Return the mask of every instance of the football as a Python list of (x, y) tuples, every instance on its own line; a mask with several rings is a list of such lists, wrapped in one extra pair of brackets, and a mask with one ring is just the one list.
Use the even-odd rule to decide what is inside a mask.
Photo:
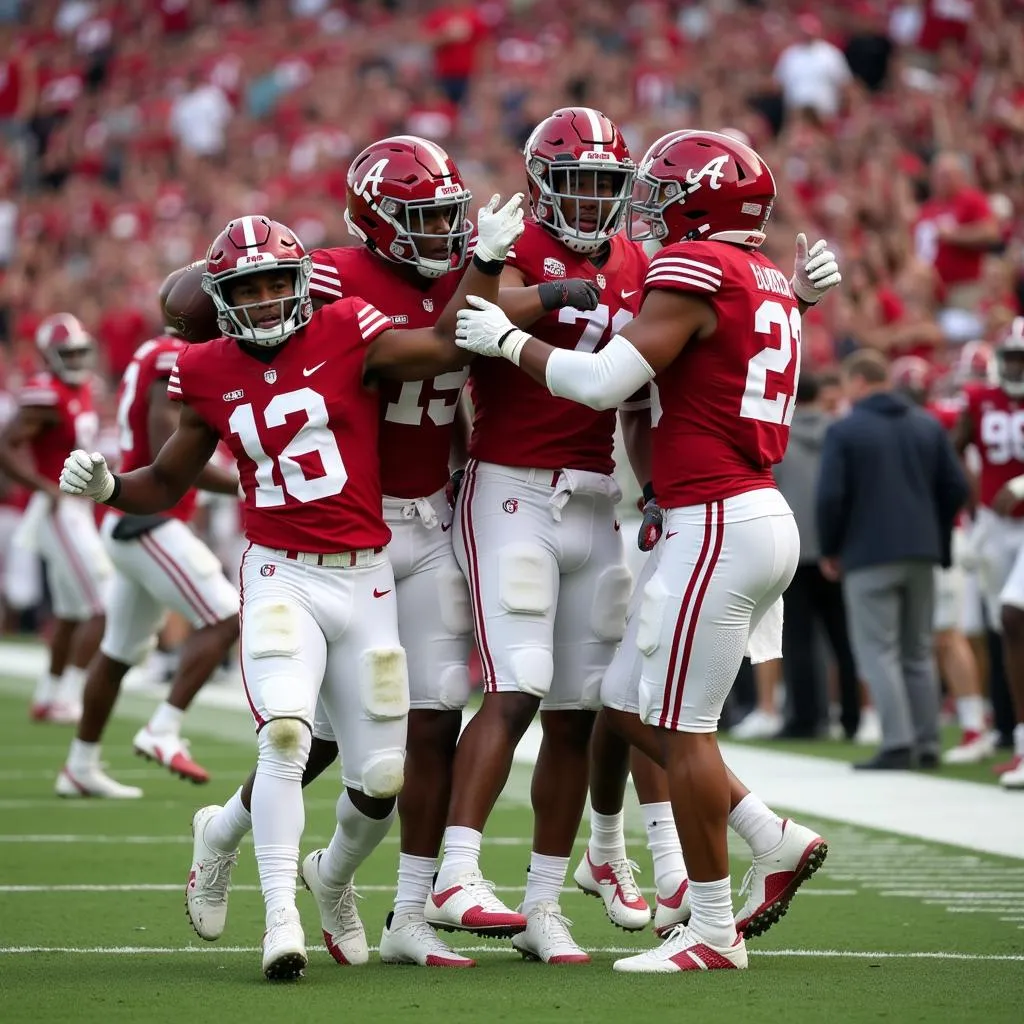
[(160, 290), (165, 323), (174, 329), (186, 340), (193, 343), (209, 341), (220, 336), (220, 331), (217, 325), (217, 313), (212, 299), (202, 288), (202, 278), (206, 265), (205, 259), (201, 259), (175, 271), (166, 279)]

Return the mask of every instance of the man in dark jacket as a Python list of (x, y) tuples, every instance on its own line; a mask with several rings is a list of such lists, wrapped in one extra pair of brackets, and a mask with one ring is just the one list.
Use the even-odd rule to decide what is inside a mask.
[(874, 758), (856, 767), (882, 769), (936, 766), (938, 759), (939, 692), (932, 645), (935, 564), (949, 566), (953, 521), (969, 495), (968, 483), (946, 433), (936, 420), (890, 389), (888, 360), (873, 350), (852, 353), (843, 364), (843, 388), (852, 405), (850, 414), (830, 427), (825, 438), (817, 497), (817, 516), (823, 573), (842, 580), (852, 645), (859, 672), (867, 684), (881, 720), (883, 745)]

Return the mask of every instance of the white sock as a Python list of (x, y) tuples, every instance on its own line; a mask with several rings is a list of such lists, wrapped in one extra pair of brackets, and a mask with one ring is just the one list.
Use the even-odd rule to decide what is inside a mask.
[(959, 724), (962, 730), (980, 733), (985, 731), (985, 703), (983, 698), (979, 695), (960, 697), (956, 699), (956, 707)]
[(1013, 732), (1014, 746), (1014, 751), (1016, 756), (1024, 756), (1024, 723), (1018, 723), (1015, 727)]
[(737, 939), (732, 907), (730, 878), (709, 882), (697, 882), (690, 880), (688, 888), (692, 909), (692, 915), (689, 925), (697, 935), (714, 945), (721, 947), (731, 946)]
[(67, 766), (73, 771), (86, 771), (98, 767), (99, 762), (100, 744), (87, 742), (74, 738), (71, 742), (67, 759)]
[(622, 810), (612, 815), (602, 814), (591, 809), (591, 834), (589, 842), (589, 850), (592, 862), (596, 865), (612, 862), (626, 857), (626, 849), (624, 833), (624, 814)]
[(165, 701), (160, 704), (154, 712), (149, 721), (148, 728), (151, 733), (158, 734), (172, 734), (176, 736), (180, 733), (180, 728), (184, 715), (184, 711), (171, 705)]
[(231, 853), (237, 850), (243, 837), (252, 829), (252, 817), (250, 812), (244, 808), (241, 798), (241, 786), (226, 803), (219, 813), (207, 823), (204, 838), (208, 845), (221, 852)]
[(40, 705), (45, 705), (49, 704), (53, 701), (58, 689), (60, 678), (49, 673), (44, 673), (37, 681), (33, 696), (33, 704)]
[(544, 855), (532, 851), (525, 893), (520, 912), (526, 915), (535, 907), (542, 903), (554, 903), (558, 905), (570, 858)]
[(84, 688), (85, 676), (85, 669), (69, 665), (65, 669), (58, 683), (56, 697), (63, 702), (72, 704), (81, 702)]
[(682, 850), (670, 802), (660, 802), (641, 806), (648, 838), (648, 848), (652, 855), (654, 878), (658, 895), (664, 899), (674, 896), (687, 876)]
[(337, 827), (329, 845), (320, 860), (320, 875), (323, 881), (332, 888), (341, 888), (351, 883), (356, 870), (376, 848), (387, 834), (395, 817), (395, 808), (383, 819), (370, 818), (355, 806), (346, 789), (337, 802)]
[(423, 918), (425, 903), (431, 890), (433, 875), (436, 868), (436, 859), (400, 853), (398, 872), (398, 880), (394, 905), (395, 919)]
[(459, 877), (467, 873), (479, 871), (479, 861), (482, 842), (482, 833), (472, 828), (461, 826), (449, 826), (445, 829), (444, 840), (444, 851), (434, 890), (439, 893), (452, 886)]
[(750, 847), (755, 856), (760, 856), (772, 850), (781, 842), (783, 833), (783, 820), (770, 809), (753, 793), (748, 793), (729, 814), (728, 824)]

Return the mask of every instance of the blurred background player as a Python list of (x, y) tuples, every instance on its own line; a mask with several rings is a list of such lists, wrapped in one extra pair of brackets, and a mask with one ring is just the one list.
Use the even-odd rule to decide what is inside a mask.
[(47, 368), (29, 376), (19, 393), (19, 409), (0, 435), (0, 471), (33, 493), (12, 543), (37, 551), (42, 558), (56, 622), (50, 642), (49, 670), (38, 682), (29, 712), (33, 720), (66, 723), (79, 721), (85, 670), (97, 648), (103, 632), (105, 597), (111, 574), (110, 563), (99, 537), (91, 503), (62, 494), (57, 484), (66, 453), (74, 448), (95, 448), (99, 425), (92, 394), (95, 343), (78, 319), (69, 313), (58, 313), (43, 319), (36, 332), (35, 345)]

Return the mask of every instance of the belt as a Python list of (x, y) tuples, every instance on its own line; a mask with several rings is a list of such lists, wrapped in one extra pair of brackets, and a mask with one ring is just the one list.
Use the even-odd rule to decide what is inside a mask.
[(370, 564), (374, 559), (384, 551), (384, 547), (374, 547), (376, 548), (334, 553), (320, 553), (280, 550), (275, 552), (285, 558), (320, 567), (332, 567), (349, 568), (362, 566)]
[(549, 469), (510, 467), (493, 463), (477, 463), (487, 469), (493, 469), (498, 473), (531, 483), (535, 483), (544, 486), (556, 487), (563, 470), (557, 469), (553, 470)]

